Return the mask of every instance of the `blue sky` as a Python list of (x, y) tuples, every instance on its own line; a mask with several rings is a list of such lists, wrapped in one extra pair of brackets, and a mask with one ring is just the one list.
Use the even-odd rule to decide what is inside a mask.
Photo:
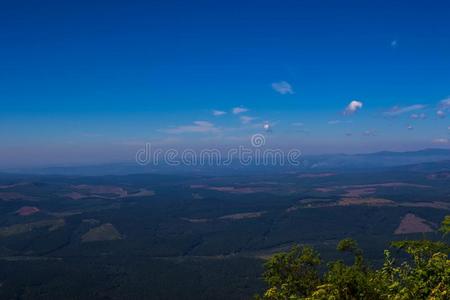
[[(4, 1), (0, 6), (1, 67), (0, 72), (0, 162), (3, 166), (88, 163), (131, 160), (136, 150), (147, 141), (164, 147), (225, 146), (242, 143), (255, 133), (265, 132), (274, 147), (298, 147), (308, 154), (336, 152), (366, 152), (382, 150), (408, 150), (432, 147), (449, 147), (450, 83), (450, 3), (445, 1), (261, 1), (26, 1)], [(354, 110), (345, 112), (352, 100), (361, 103)]]

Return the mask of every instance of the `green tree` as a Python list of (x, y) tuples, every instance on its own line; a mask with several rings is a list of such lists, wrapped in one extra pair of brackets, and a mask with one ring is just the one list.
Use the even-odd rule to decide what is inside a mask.
[(270, 288), (264, 293), (263, 298), (272, 300), (291, 299), (301, 299), (309, 295), (314, 288), (319, 284), (319, 276), (318, 267), (321, 262), (319, 254), (310, 247), (306, 247), (294, 246), (289, 252), (276, 254), (270, 259), (269, 259), (265, 265), (266, 270), (264, 274), (264, 279)]
[[(341, 260), (331, 262), (327, 264), (328, 269), (323, 276), (319, 276), (318, 268), (321, 262), (319, 255), (313, 248), (295, 246), (289, 252), (276, 254), (265, 264), (266, 270), (264, 277), (268, 287), (263, 295), (263, 299), (278, 300), (288, 299), (293, 300), (301, 299), (306, 300), (356, 300), (360, 299), (387, 300), (404, 300), (417, 299), (450, 300), (450, 262), (449, 258), (450, 248), (444, 241), (412, 240), (393, 242), (390, 246), (405, 253), (410, 258), (399, 260), (394, 258), (389, 250), (384, 251), (384, 264), (380, 269), (372, 270), (365, 262), (362, 251), (354, 240), (346, 238), (338, 243), (337, 250), (354, 254), (354, 263), (348, 266)], [(450, 231), (450, 216), (446, 216), (440, 229), (444, 238)]]

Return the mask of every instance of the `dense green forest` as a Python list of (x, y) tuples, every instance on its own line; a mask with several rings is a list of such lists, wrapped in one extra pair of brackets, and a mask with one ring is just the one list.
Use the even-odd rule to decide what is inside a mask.
[(384, 263), (382, 267), (377, 269), (371, 268), (364, 258), (363, 253), (354, 240), (348, 238), (340, 241), (337, 247), (339, 251), (351, 254), (354, 258), (353, 264), (345, 264), (343, 260), (329, 262), (326, 267), (326, 271), (321, 273), (322, 262), (318, 252), (308, 246), (294, 246), (289, 252), (276, 254), (267, 261), (264, 277), (268, 287), (261, 297), (256, 295), (256, 299), (278, 300), (287, 299), (295, 300), (342, 299), (431, 299), (439, 300), (450, 299), (450, 262), (449, 258), (450, 246), (444, 239), (450, 231), (450, 216), (446, 216), (440, 229), (444, 237), (441, 241), (421, 240), (409, 240), (392, 242), (392, 247), (403, 251), (407, 255), (394, 258), (390, 250), (384, 250)]

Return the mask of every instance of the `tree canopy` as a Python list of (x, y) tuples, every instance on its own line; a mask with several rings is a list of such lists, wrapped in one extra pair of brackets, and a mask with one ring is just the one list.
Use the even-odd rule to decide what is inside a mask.
[[(262, 295), (255, 296), (257, 299), (274, 300), (313, 300), (326, 299), (330, 300), (339, 299), (387, 299), (398, 300), (421, 299), (439, 300), (450, 299), (450, 262), (449, 258), (450, 246), (444, 240), (438, 241), (424, 240), (405, 240), (391, 243), (392, 248), (398, 249), (407, 255), (407, 258), (398, 259), (393, 256), (390, 250), (384, 250), (384, 265), (377, 269), (371, 268), (365, 260), (363, 254), (356, 241), (346, 238), (338, 243), (337, 247), (338, 251), (351, 253), (354, 257), (354, 263), (349, 265), (340, 260), (329, 262), (326, 266), (326, 271), (321, 273), (320, 268), (324, 266), (319, 254), (311, 246), (294, 246), (289, 252), (276, 254), (266, 262), (265, 267), (264, 279), (268, 287)], [(450, 231), (450, 216), (446, 216), (440, 229), (444, 238)]]

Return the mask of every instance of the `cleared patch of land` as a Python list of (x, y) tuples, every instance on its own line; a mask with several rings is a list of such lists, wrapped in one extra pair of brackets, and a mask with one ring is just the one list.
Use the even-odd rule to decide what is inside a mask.
[(262, 216), (262, 215), (266, 213), (265, 211), (260, 211), (258, 212), (253, 212), (241, 213), (226, 215), (219, 218), (219, 219), (224, 220), (228, 220), (226, 219), (233, 220), (250, 219), (254, 218), (258, 218)]
[(22, 207), (16, 211), (17, 214), (21, 216), (27, 216), (32, 215), (40, 211), (40, 209), (36, 207), (28, 206), (24, 206)]
[(30, 183), (26, 182), (21, 182), (17, 183), (4, 185), (0, 185), (0, 189), (7, 189), (14, 188), (20, 186), (28, 185)]
[(62, 196), (69, 198), (73, 200), (78, 200), (86, 198), (116, 199), (126, 198), (133, 197), (142, 197), (151, 196), (155, 195), (154, 191), (145, 189), (139, 189), (139, 191), (135, 193), (130, 193), (122, 187), (114, 186), (104, 186), (82, 185), (71, 186), (75, 190)]
[(439, 173), (434, 173), (427, 175), (427, 179), (433, 180), (437, 180), (448, 179), (450, 178), (450, 172), (437, 172)]
[(36, 229), (44, 228), (48, 227), (48, 231), (53, 231), (65, 225), (65, 219), (52, 219), (50, 220), (44, 220), (30, 223), (18, 224), (13, 225), (0, 228), (0, 238), (12, 236), (16, 235), (30, 232)]
[(193, 189), (202, 189), (221, 192), (236, 194), (249, 194), (256, 193), (271, 192), (275, 191), (273, 187), (245, 187), (223, 186), (218, 186), (196, 185), (191, 185), (192, 190)]
[(341, 206), (358, 205), (379, 206), (390, 206), (395, 205), (395, 202), (391, 200), (379, 198), (343, 198), (337, 203)]
[(398, 227), (394, 232), (394, 234), (403, 234), (416, 233), (433, 232), (433, 230), (430, 225), (428, 225), (426, 220), (419, 217), (411, 213), (407, 213), (402, 219)]
[(84, 193), (92, 194), (109, 195), (114, 195), (117, 197), (124, 197), (128, 195), (127, 191), (121, 187), (115, 186), (91, 185), (77, 185), (72, 187), (77, 191), (81, 191)]
[(86, 242), (105, 241), (120, 240), (124, 238), (122, 236), (115, 227), (110, 223), (106, 223), (91, 229), (81, 237), (82, 242)]
[(372, 184), (352, 185), (338, 186), (322, 187), (313, 189), (318, 192), (327, 193), (343, 190), (346, 191), (341, 195), (348, 198), (360, 197), (369, 195), (374, 194), (377, 190), (377, 188), (398, 188), (403, 187), (414, 188), (418, 188), (422, 189), (431, 188), (431, 186), (401, 182), (390, 182), (386, 183), (378, 183)]
[(0, 192), (0, 200), (6, 201), (25, 200), (32, 200), (32, 197), (27, 196), (23, 194), (15, 192)]
[(181, 218), (182, 220), (192, 223), (203, 223), (211, 221), (210, 219), (202, 218)]

